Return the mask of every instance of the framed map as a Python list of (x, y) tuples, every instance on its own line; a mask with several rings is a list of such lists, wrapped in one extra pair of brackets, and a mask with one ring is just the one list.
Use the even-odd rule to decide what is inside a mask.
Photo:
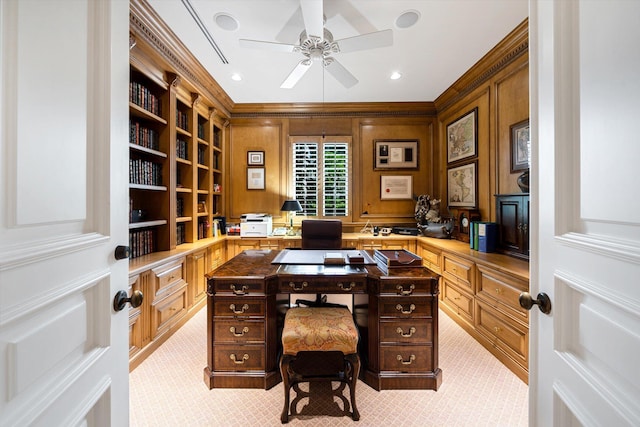
[(452, 163), (460, 161), (464, 159), (475, 157), (477, 154), (477, 108), (474, 108), (447, 126), (447, 162)]
[(470, 207), (475, 208), (477, 204), (477, 162), (474, 162), (448, 169), (447, 177), (448, 189), (448, 206), (453, 207)]

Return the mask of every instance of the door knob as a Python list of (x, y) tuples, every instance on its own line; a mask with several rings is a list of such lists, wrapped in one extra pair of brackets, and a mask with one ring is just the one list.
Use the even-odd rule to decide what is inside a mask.
[(520, 306), (528, 310), (530, 310), (534, 305), (538, 305), (540, 311), (545, 314), (549, 314), (551, 310), (551, 303), (550, 299), (546, 293), (540, 293), (537, 295), (537, 299), (533, 299), (529, 293), (525, 292), (520, 294), (519, 298), (519, 302)]
[(114, 298), (113, 305), (115, 311), (121, 311), (125, 307), (126, 303), (130, 303), (133, 308), (137, 308), (142, 304), (143, 300), (143, 294), (140, 290), (133, 291), (131, 297), (128, 297), (127, 292), (123, 290), (117, 292)]
[(130, 248), (127, 246), (123, 246), (121, 245), (116, 247), (114, 255), (116, 260), (119, 260), (129, 258), (130, 254)]

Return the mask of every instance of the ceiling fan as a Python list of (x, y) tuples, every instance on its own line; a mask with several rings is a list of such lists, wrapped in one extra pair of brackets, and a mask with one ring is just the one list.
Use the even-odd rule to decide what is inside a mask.
[(323, 0), (300, 0), (305, 29), (301, 32), (298, 45), (245, 39), (239, 39), (240, 46), (252, 48), (265, 49), (282, 52), (301, 53), (304, 57), (296, 66), (282, 83), (281, 88), (293, 88), (314, 63), (319, 63), (345, 87), (350, 88), (359, 82), (351, 73), (332, 56), (335, 54), (375, 48), (391, 46), (393, 42), (393, 33), (391, 29), (359, 35), (338, 40), (334, 40), (330, 31), (324, 27)]

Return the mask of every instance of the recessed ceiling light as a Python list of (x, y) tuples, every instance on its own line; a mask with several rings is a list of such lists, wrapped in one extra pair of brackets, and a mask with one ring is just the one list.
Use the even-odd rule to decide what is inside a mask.
[(396, 80), (401, 78), (402, 76), (402, 74), (396, 71), (390, 75), (390, 79), (392, 80)]
[(414, 25), (420, 18), (420, 13), (415, 10), (409, 10), (404, 12), (396, 19), (395, 23), (398, 28), (404, 28), (402, 29), (408, 28)]
[(232, 73), (231, 79), (235, 81), (240, 81), (242, 80), (242, 76), (240, 74), (236, 73), (234, 73), (233, 75)]
[(222, 12), (214, 15), (214, 20), (219, 27), (224, 30), (230, 31), (234, 31), (239, 28), (239, 24), (237, 20), (232, 16), (226, 13)]

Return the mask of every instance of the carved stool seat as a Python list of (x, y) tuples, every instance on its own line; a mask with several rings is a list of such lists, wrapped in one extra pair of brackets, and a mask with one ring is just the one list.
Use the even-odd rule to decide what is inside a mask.
[[(285, 398), (283, 411), (281, 417), (282, 423), (288, 423), (290, 408), (290, 390), (292, 386), (299, 393), (298, 383), (316, 381), (338, 381), (349, 386), (353, 420), (357, 421), (359, 417), (355, 399), (355, 390), (360, 368), (360, 361), (357, 350), (358, 340), (358, 331), (349, 309), (340, 307), (299, 307), (289, 309), (286, 314), (282, 333), (283, 355), (280, 362), (280, 368), (284, 386)], [(297, 368), (297, 359), (313, 355), (316, 359), (320, 356), (321, 363), (312, 363), (303, 371)], [(345, 402), (345, 410), (348, 410), (348, 402)], [(340, 356), (336, 364), (336, 355)]]

